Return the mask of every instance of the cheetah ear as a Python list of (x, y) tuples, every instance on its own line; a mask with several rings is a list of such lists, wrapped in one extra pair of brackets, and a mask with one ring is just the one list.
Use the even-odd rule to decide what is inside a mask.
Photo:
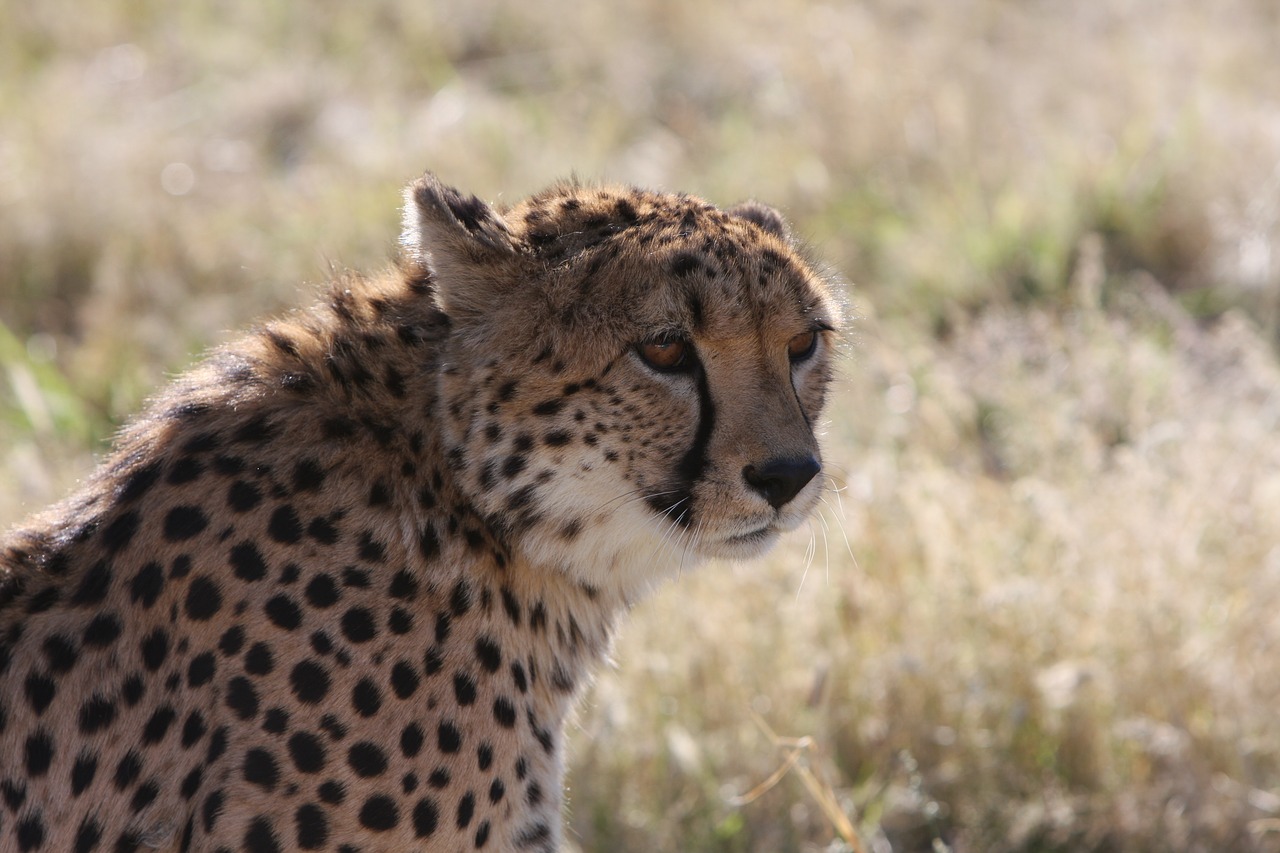
[(431, 272), (437, 300), (444, 311), (452, 316), (471, 316), (484, 313), (501, 297), (500, 288), (516, 274), (521, 256), (501, 215), (490, 206), (475, 196), (467, 196), (441, 182), (429, 172), (405, 188), (401, 247), (410, 262)]
[(737, 205), (727, 211), (730, 215), (750, 221), (766, 231), (784, 240), (790, 240), (789, 230), (783, 216), (775, 209), (758, 201), (750, 200)]

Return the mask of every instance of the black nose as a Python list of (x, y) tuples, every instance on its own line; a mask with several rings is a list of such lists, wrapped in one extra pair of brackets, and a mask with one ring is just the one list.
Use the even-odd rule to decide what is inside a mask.
[(812, 456), (794, 458), (776, 458), (759, 465), (747, 465), (743, 470), (743, 475), (748, 484), (757, 491), (775, 508), (780, 508), (790, 501), (820, 471), (820, 463)]

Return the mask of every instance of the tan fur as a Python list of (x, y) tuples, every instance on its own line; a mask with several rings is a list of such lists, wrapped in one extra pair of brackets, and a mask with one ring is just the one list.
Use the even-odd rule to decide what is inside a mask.
[[(408, 188), (402, 267), (377, 278), (340, 280), (316, 309), (272, 322), (215, 352), (156, 399), (77, 494), (0, 539), (0, 850), (555, 850), (560, 841), (563, 720), (593, 664), (605, 654), (616, 617), (656, 583), (709, 557), (751, 557), (807, 517), (818, 497), (816, 420), (830, 372), (831, 338), (842, 319), (831, 289), (795, 251), (776, 212), (755, 203), (727, 213), (692, 197), (563, 184), (502, 213), (427, 176)], [(688, 368), (664, 374), (645, 364), (636, 346), (675, 338), (688, 342)], [(792, 363), (786, 347), (819, 329), (816, 350)]]

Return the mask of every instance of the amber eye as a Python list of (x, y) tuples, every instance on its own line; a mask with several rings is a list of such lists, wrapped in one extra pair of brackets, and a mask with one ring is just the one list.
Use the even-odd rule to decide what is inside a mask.
[(688, 359), (689, 344), (685, 340), (677, 338), (644, 343), (637, 345), (637, 351), (648, 366), (658, 371), (665, 372), (679, 371), (686, 366)]
[(817, 347), (818, 335), (816, 331), (811, 330), (794, 336), (789, 342), (787, 349), (790, 360), (794, 362), (804, 360), (811, 356)]

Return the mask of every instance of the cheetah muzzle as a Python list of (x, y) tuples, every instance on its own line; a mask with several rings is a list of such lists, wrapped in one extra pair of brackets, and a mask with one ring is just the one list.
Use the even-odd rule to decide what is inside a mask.
[(813, 427), (821, 412), (841, 312), (831, 285), (802, 258), (778, 213), (754, 202), (724, 211), (691, 196), (562, 183), (502, 211), (425, 176), (407, 189), (400, 265), (383, 276), (337, 280), (320, 306), (266, 324), (212, 354), (165, 390), (120, 436), (112, 453), (78, 492), (0, 540), (0, 850), (42, 850), (557, 850), (561, 839), (562, 722), (623, 612), (661, 580), (708, 558), (754, 557), (806, 518), (819, 498), (821, 461)]

